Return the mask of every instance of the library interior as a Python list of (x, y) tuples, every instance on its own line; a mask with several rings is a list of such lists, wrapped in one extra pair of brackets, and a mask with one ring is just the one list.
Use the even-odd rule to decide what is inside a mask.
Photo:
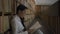
[[(59, 16), (59, 1), (58, 0), (0, 0), (0, 34), (59, 34), (60, 33), (60, 28), (59, 28), (60, 26), (59, 26), (59, 19), (60, 19), (60, 16)], [(22, 18), (24, 18), (23, 20)], [(19, 11), (19, 12), (18, 12)], [(18, 13), (18, 14), (17, 14)], [(24, 14), (24, 15), (23, 15)], [(20, 21), (19, 21), (20, 20)], [(24, 30), (25, 29), (25, 30)]]

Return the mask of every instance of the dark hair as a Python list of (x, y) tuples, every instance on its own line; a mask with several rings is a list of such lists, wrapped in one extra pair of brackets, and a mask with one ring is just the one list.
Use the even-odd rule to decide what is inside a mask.
[(28, 8), (21, 4), (17, 7), (16, 12), (17, 15), (20, 9), (21, 13), (23, 11)]

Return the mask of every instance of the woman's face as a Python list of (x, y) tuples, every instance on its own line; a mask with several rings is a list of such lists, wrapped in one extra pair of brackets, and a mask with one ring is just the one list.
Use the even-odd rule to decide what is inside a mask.
[(22, 18), (24, 18), (25, 14), (25, 12), (26, 10), (22, 11), (19, 11), (19, 14), (18, 15)]

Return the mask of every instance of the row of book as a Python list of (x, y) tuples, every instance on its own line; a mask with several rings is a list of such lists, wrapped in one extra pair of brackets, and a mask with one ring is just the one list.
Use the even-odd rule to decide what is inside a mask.
[(0, 16), (0, 32), (3, 33), (9, 29), (9, 20), (8, 16)]
[(5, 1), (0, 0), (0, 12), (3, 12), (4, 9), (4, 12), (11, 12), (11, 0), (3, 0)]

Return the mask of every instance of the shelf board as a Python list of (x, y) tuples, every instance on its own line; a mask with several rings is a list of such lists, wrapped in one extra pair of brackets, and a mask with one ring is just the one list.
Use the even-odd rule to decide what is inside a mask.
[(2, 12), (0, 12), (0, 16), (2, 16)]
[[(5, 12), (4, 15), (5, 16), (16, 15), (11, 13), (11, 12)], [(0, 16), (2, 16), (2, 12), (0, 12)]]

